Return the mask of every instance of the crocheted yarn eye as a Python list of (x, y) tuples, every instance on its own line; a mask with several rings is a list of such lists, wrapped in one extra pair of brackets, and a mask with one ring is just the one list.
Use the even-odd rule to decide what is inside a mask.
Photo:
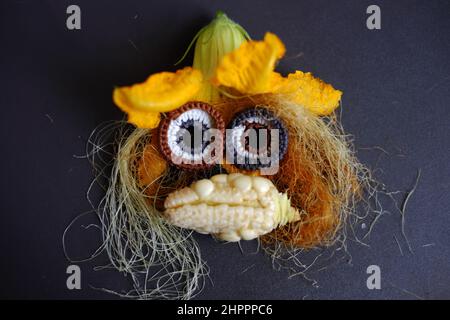
[(199, 102), (189, 102), (179, 108), (168, 113), (166, 118), (161, 122), (160, 131), (160, 143), (161, 151), (168, 161), (180, 168), (191, 170), (208, 168), (218, 163), (218, 157), (222, 157), (223, 143), (223, 139), (225, 128), (224, 121), (220, 113), (207, 103)]
[(282, 160), (287, 150), (288, 138), (288, 133), (282, 121), (269, 111), (260, 107), (249, 109), (237, 114), (233, 119), (230, 124), (227, 131), (227, 159), (232, 159), (235, 167), (246, 170), (256, 170), (260, 168), (267, 168), (272, 166)]

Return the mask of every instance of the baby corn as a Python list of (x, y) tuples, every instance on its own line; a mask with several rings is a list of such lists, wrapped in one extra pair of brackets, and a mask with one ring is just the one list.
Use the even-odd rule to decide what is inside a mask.
[(195, 230), (200, 233), (211, 234), (222, 240), (228, 241), (251, 240), (270, 232), (276, 227), (299, 220), (299, 213), (291, 206), (286, 194), (280, 194), (270, 180), (262, 177), (254, 177), (236, 173), (231, 174), (221, 174), (195, 182), (190, 186), (173, 192), (165, 200), (165, 217), (171, 223), (179, 227)]

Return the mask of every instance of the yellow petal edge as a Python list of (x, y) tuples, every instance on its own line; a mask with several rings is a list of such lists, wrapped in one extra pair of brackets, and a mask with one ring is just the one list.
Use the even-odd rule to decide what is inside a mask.
[(116, 88), (113, 93), (113, 99), (115, 103), (120, 109), (128, 114), (128, 121), (140, 128), (154, 128), (158, 126), (160, 118), (160, 112), (167, 112), (175, 109), (187, 102), (197, 94), (202, 84), (203, 78), (201, 72), (191, 67), (187, 67), (175, 72), (162, 72), (151, 75), (145, 82), (129, 86)]
[(277, 61), (284, 56), (285, 51), (285, 47), (281, 40), (273, 33), (266, 33), (263, 41), (245, 41), (239, 48), (224, 56), (218, 66), (214, 77), (212, 81), (216, 85), (220, 85), (233, 88), (242, 93), (249, 94), (256, 94), (270, 92), (271, 77)]
[(275, 72), (272, 74), (271, 85), (273, 93), (286, 95), (287, 98), (301, 105), (315, 114), (321, 116), (325, 116), (331, 114), (339, 105), (342, 96), (342, 92), (333, 88), (333, 86), (324, 82), (320, 79), (315, 77), (310, 73), (305, 73), (297, 70), (295, 73), (291, 73), (285, 78)]

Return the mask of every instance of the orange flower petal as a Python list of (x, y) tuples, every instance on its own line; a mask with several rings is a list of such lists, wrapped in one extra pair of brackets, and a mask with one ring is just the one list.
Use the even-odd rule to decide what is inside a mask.
[(270, 91), (270, 85), (272, 74), (278, 59), (282, 58), (285, 52), (285, 46), (275, 34), (271, 33), (266, 33), (263, 41), (248, 41), (243, 43), (239, 48), (224, 56), (217, 68), (212, 82), (216, 85), (222, 85), (227, 87), (231, 87), (242, 93), (251, 94), (265, 93)]
[(342, 96), (342, 92), (333, 88), (331, 85), (324, 82), (320, 79), (315, 77), (310, 73), (304, 73), (300, 71), (296, 71), (295, 73), (289, 74), (287, 78), (284, 78), (277, 73), (273, 73), (271, 79), (272, 92), (274, 93), (286, 95), (292, 100), (308, 109), (315, 114), (323, 116), (331, 114), (338, 106)]
[(156, 112), (151, 112), (136, 110), (129, 110), (128, 113), (128, 122), (134, 124), (136, 127), (141, 128), (151, 129), (155, 128), (159, 125), (160, 119), (160, 113)]
[(138, 182), (141, 187), (147, 187), (146, 191), (147, 195), (154, 195), (156, 191), (158, 186), (155, 182), (163, 175), (167, 168), (168, 164), (159, 151), (157, 139), (152, 138), (152, 142), (144, 147), (143, 155), (138, 165)]
[(125, 87), (115, 88), (113, 95), (113, 99), (117, 106), (129, 115), (129, 121), (142, 128), (153, 128), (157, 126), (159, 122), (159, 112), (167, 112), (175, 109), (192, 99), (198, 92), (202, 84), (202, 73), (198, 70), (189, 67), (173, 72), (163, 72), (151, 75), (145, 82)]

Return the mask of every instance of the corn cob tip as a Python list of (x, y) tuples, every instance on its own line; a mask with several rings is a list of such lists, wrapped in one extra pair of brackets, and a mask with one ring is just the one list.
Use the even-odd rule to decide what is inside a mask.
[(278, 226), (282, 226), (288, 223), (295, 222), (300, 220), (300, 214), (297, 209), (293, 208), (290, 203), (290, 199), (288, 197), (286, 193), (278, 193), (278, 194), (275, 199), (276, 205), (276, 213), (278, 216), (277, 221), (278, 219), (279, 223)]

